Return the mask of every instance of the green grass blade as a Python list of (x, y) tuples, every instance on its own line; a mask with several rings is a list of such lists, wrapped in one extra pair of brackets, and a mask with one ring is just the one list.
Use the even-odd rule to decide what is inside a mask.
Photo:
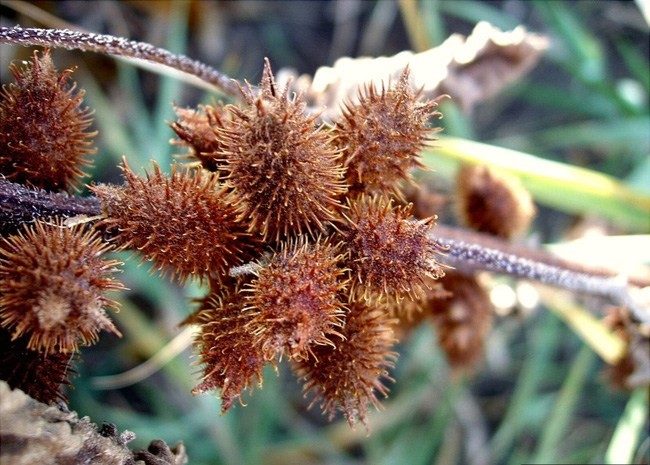
[(502, 146), (506, 146), (520, 150), (534, 150), (534, 147), (543, 147), (547, 150), (562, 148), (593, 148), (599, 151), (614, 153), (624, 151), (629, 152), (650, 153), (650, 137), (647, 132), (650, 127), (650, 117), (631, 117), (629, 118), (620, 118), (610, 121), (598, 121), (594, 120), (565, 125), (523, 135), (519, 135), (514, 138), (491, 140), (490, 144)]
[(561, 458), (556, 455), (565, 435), (574, 410), (581, 397), (585, 383), (591, 370), (595, 357), (590, 347), (585, 345), (576, 357), (568, 376), (558, 395), (554, 406), (544, 424), (538, 448), (532, 462), (537, 463), (553, 463)]
[(553, 315), (546, 313), (541, 317), (542, 321), (534, 328), (530, 338), (531, 344), (528, 357), (519, 375), (513, 396), (503, 420), (490, 443), (490, 463), (501, 463), (513, 446), (519, 434), (523, 432), (521, 427), (528, 423), (527, 419), (531, 412), (531, 406), (538, 404), (539, 397), (537, 393), (541, 383), (546, 379), (546, 374), (552, 362), (551, 357), (557, 342), (558, 334), (559, 320)]
[(650, 195), (628, 187), (616, 179), (598, 172), (579, 167), (544, 159), (525, 153), (468, 140), (452, 138), (441, 138), (436, 147), (428, 150), (423, 155), (424, 164), (444, 176), (452, 176), (460, 163), (478, 163), (490, 165), (511, 173), (519, 178), (523, 184), (538, 202), (568, 213), (577, 214), (589, 214), (601, 216), (633, 231), (646, 232), (650, 230)]
[(605, 455), (605, 463), (609, 464), (632, 463), (637, 446), (642, 434), (647, 434), (647, 430), (643, 426), (647, 424), (648, 418), (648, 394), (647, 387), (640, 387), (633, 394), (628, 402), (622, 417), (619, 421), (611, 440)]
[(562, 62), (582, 80), (589, 83), (596, 83), (602, 81), (605, 77), (605, 65), (602, 47), (594, 35), (589, 32), (580, 21), (576, 9), (568, 7), (571, 2), (538, 0), (534, 2), (535, 8), (546, 24), (552, 31), (553, 36), (560, 41), (557, 51)]
[(471, 23), (477, 23), (481, 21), (486, 21), (503, 30), (510, 30), (520, 25), (520, 21), (512, 16), (504, 12), (504, 10), (496, 7), (486, 2), (478, 1), (460, 0), (462, 1), (440, 1), (440, 12), (463, 19)]
[[(156, 106), (152, 116), (155, 126), (154, 151), (153, 156), (163, 170), (167, 170), (172, 160), (172, 146), (168, 143), (174, 134), (172, 130), (168, 125), (168, 121), (175, 121), (175, 114), (172, 103), (181, 93), (183, 81), (165, 75), (161, 75), (159, 88), (156, 101)], [(168, 25), (168, 38), (165, 48), (173, 53), (184, 54), (187, 48), (188, 32), (187, 34), (189, 7), (189, 2), (174, 2), (172, 7)]]
[(616, 44), (617, 48), (627, 67), (630, 74), (642, 84), (647, 93), (650, 93), (650, 68), (647, 56), (643, 56), (639, 51), (637, 46), (624, 39), (620, 39)]

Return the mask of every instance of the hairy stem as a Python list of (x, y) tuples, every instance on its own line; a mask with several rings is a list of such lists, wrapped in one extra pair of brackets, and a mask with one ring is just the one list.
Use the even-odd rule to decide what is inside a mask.
[(95, 197), (73, 197), (66, 194), (49, 192), (42, 190), (34, 189), (0, 178), (0, 234), (7, 234), (13, 232), (26, 223), (30, 223), (36, 219), (57, 216), (67, 218), (82, 216), (96, 216), (102, 214), (101, 202)]
[[(561, 260), (547, 252), (523, 247), (483, 234), (439, 224), (434, 230), (436, 242), (449, 249), (444, 258), (445, 263), (464, 274), (472, 274), (478, 271), (487, 271), (540, 282), (584, 294), (608, 298), (615, 303), (629, 307), (640, 321), (650, 324), (650, 312), (638, 307), (628, 294), (627, 286), (650, 287), (650, 278), (635, 276), (622, 276), (611, 269), (588, 267), (577, 263)], [(30, 222), (37, 218), (45, 218), (53, 216), (73, 217), (82, 216), (102, 216), (102, 207), (98, 197), (91, 196), (82, 198), (32, 189), (0, 178), (0, 233), (5, 234), (14, 230), (23, 223)]]
[(104, 34), (90, 33), (60, 29), (22, 28), (20, 26), (0, 28), (0, 44), (13, 44), (27, 46), (38, 46), (62, 48), (72, 50), (88, 51), (121, 57), (138, 59), (164, 65), (174, 69), (191, 75), (215, 87), (228, 95), (238, 98), (242, 96), (238, 84), (232, 79), (212, 67), (183, 55), (178, 55), (150, 44)]
[(461, 273), (470, 274), (480, 271), (488, 271), (536, 281), (580, 293), (608, 298), (615, 303), (629, 307), (640, 321), (650, 324), (650, 312), (646, 309), (640, 308), (630, 297), (627, 289), (628, 285), (643, 287), (650, 287), (650, 278), (637, 276), (624, 276), (610, 269), (585, 266), (578, 263), (562, 260), (545, 251), (532, 249), (507, 242), (493, 237), (467, 230), (439, 225), (435, 229), (435, 240), (449, 249), (443, 261)]

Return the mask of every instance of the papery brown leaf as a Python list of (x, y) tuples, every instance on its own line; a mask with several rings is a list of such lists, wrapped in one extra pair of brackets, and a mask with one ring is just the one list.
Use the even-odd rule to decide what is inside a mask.
[(348, 100), (354, 101), (359, 90), (365, 85), (379, 86), (389, 78), (396, 79), (408, 65), (413, 75), (412, 83), (414, 90), (422, 89), (423, 97), (432, 99), (442, 94), (448, 94), (467, 112), (471, 111), (475, 104), (487, 99), (501, 91), (504, 87), (518, 79), (534, 67), (548, 46), (547, 38), (539, 34), (527, 32), (523, 26), (504, 32), (486, 22), (479, 22), (469, 37), (454, 33), (439, 46), (420, 53), (405, 51), (390, 57), (339, 58), (332, 67), (320, 67), (313, 76), (303, 76), (295, 80), (290, 71), (280, 70), (278, 81), (293, 80), (293, 88), (297, 91), (304, 91), (307, 101), (315, 108), (327, 107), (321, 118), (328, 120), (337, 120), (340, 114), (339, 103)]

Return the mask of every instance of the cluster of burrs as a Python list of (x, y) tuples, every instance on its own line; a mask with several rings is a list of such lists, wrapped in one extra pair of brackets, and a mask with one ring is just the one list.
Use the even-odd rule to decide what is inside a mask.
[[(262, 383), (262, 368), (287, 360), (309, 396), (331, 417), (340, 410), (351, 424), (367, 421), (368, 405), (379, 405), (378, 397), (387, 395), (399, 327), (419, 314), (432, 314), (439, 327), (441, 344), (455, 364), (473, 364), (491, 320), (486, 296), (474, 279), (451, 275), (444, 289), (435, 281), (449, 271), (437, 260), (447, 251), (434, 238), (435, 217), (415, 218), (404, 194), (423, 149), (434, 139), (429, 120), (440, 117), (437, 101), (422, 101), (410, 85), (408, 69), (393, 81), (361, 89), (355, 101), (343, 104), (340, 120), (322, 124), (308, 109), (301, 95), (278, 86), (267, 61), (259, 87), (241, 86), (241, 103), (176, 110), (179, 118), (170, 125), (179, 137), (173, 143), (186, 147), (193, 161), (174, 165), (168, 175), (156, 165), (142, 178), (123, 161), (123, 185), (96, 184), (89, 187), (101, 204), (101, 219), (72, 226), (64, 218), (41, 219), (4, 237), (0, 246), (0, 336), (13, 350), (3, 352), (4, 367), (17, 365), (16, 357), (32, 357), (23, 372), (3, 367), (3, 378), (21, 388), (30, 379), (28, 393), (45, 401), (61, 395), (58, 386), (67, 382), (68, 363), (80, 346), (94, 343), (101, 329), (117, 332), (104, 311), (117, 305), (103, 294), (123, 287), (111, 277), (119, 263), (101, 258), (108, 249), (132, 250), (162, 275), (180, 284), (195, 279), (210, 289), (186, 323), (201, 327), (194, 344), (202, 376), (195, 392), (219, 390), (224, 413), (247, 391)], [(92, 151), (90, 110), (81, 107), (83, 93), (68, 83), (72, 70), (57, 74), (48, 51), (21, 69), (11, 66), (16, 82), (3, 88), (0, 104), (0, 168), (5, 178), (33, 189), (73, 191), (79, 186)], [(460, 196), (472, 203), (472, 192)]]

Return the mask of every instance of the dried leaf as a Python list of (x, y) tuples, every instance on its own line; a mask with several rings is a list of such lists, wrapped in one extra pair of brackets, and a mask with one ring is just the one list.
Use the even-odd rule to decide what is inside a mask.
[[(411, 84), (414, 90), (422, 89), (424, 98), (434, 98), (442, 94), (449, 94), (466, 112), (470, 112), (475, 104), (496, 94), (509, 84), (517, 80), (536, 65), (541, 55), (549, 47), (547, 38), (539, 34), (527, 32), (523, 26), (504, 32), (486, 22), (479, 22), (469, 37), (454, 33), (439, 46), (420, 53), (405, 51), (390, 57), (379, 57), (339, 58), (332, 67), (320, 67), (313, 77), (302, 75), (291, 83), (293, 90), (305, 93), (306, 100), (314, 107), (327, 107), (321, 116), (326, 120), (336, 120), (340, 115), (339, 104), (345, 101), (356, 102), (358, 92), (363, 84), (379, 86), (387, 79), (396, 80), (406, 67), (410, 68), (412, 77)], [(278, 73), (277, 81), (282, 85), (295, 77), (290, 70), (283, 69)]]

